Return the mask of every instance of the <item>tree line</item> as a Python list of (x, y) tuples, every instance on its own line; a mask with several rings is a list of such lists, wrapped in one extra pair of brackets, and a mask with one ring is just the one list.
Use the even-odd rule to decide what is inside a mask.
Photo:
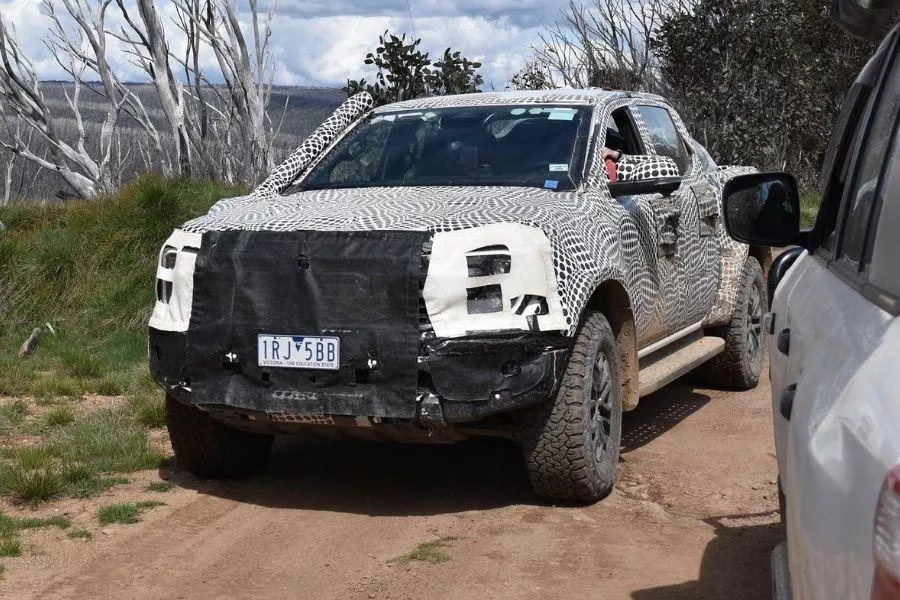
[[(274, 141), (282, 124), (268, 111), (272, 96), (274, 68), (270, 46), (272, 22), (277, 4), (272, 0), (263, 13), (258, 0), (248, 0), (250, 27), (241, 24), (236, 0), (171, 0), (175, 29), (185, 48), (180, 54), (173, 51), (166, 26), (154, 0), (42, 0), (40, 10), (48, 19), (49, 28), (45, 43), (52, 57), (73, 82), (64, 92), (68, 115), (51, 107), (33, 61), (23, 50), (10, 23), (0, 14), (0, 144), (11, 156), (6, 169), (7, 195), (16, 158), (58, 174), (77, 197), (89, 198), (115, 190), (121, 184), (122, 164), (136, 154), (145, 167), (169, 176), (198, 176), (231, 182), (257, 180), (275, 165)], [(116, 40), (151, 83), (165, 119), (154, 119), (140, 95), (122, 80), (111, 66), (110, 51)], [(135, 125), (142, 134), (122, 144), (122, 121)], [(85, 99), (102, 112), (97, 121), (85, 121)], [(215, 68), (203, 67), (201, 57), (207, 53), (215, 58)], [(113, 11), (117, 12), (118, 27), (111, 26)]]
[[(32, 164), (35, 182), (43, 169), (58, 174), (76, 196), (87, 198), (119, 188), (126, 170), (136, 164), (164, 175), (250, 183), (261, 180), (283, 154), (276, 143), (291, 99), (273, 93), (274, 63), (270, 45), (276, 1), (246, 0), (239, 12), (238, 0), (171, 0), (180, 51), (175, 53), (155, 0), (42, 0), (40, 7), (50, 25), (46, 42), (53, 58), (72, 80), (62, 88), (40, 81), (33, 58), (25, 54), (10, 23), (0, 14), (0, 147), (7, 155), (3, 201), (8, 200), (22, 162)], [(738, 163), (794, 172), (805, 186), (811, 187), (827, 145), (827, 136), (845, 90), (875, 47), (844, 35), (829, 19), (827, 0), (592, 0), (587, 3), (571, 0), (554, 23), (547, 27), (507, 86), (514, 89), (549, 89), (564, 86), (635, 90), (662, 94), (674, 102), (691, 131), (721, 164)], [(478, 92), (484, 86), (479, 63), (448, 47), (436, 61), (421, 49), (421, 40), (385, 32), (363, 61), (375, 78), (347, 81), (346, 94), (368, 91), (381, 104), (425, 95)], [(111, 42), (121, 44), (148, 80), (154, 102), (120, 79), (109, 61)], [(206, 53), (216, 58), (212, 68), (202, 65)]]
[[(510, 78), (509, 89), (539, 89), (596, 87), (657, 93), (673, 101), (692, 133), (721, 164), (750, 164), (764, 170), (791, 170), (807, 189), (813, 186), (827, 146), (832, 123), (846, 90), (875, 48), (874, 44), (850, 38), (831, 21), (827, 0), (594, 0), (587, 4), (571, 0), (554, 23), (545, 29), (523, 66)], [(365, 88), (381, 103), (427, 94), (474, 92), (482, 85), (478, 64), (447, 48), (441, 60), (432, 66), (428, 54), (419, 50), (420, 40), (385, 33), (364, 62), (377, 67), (376, 82), (350, 81), (345, 89), (349, 95)], [(436, 81), (434, 67), (452, 75)]]

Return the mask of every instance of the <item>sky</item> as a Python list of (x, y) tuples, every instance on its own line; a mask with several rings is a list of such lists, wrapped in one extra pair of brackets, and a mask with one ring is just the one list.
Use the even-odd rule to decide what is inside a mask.
[[(449, 46), (471, 59), (481, 61), (486, 89), (504, 89), (510, 77), (529, 56), (531, 45), (538, 43), (540, 33), (557, 18), (567, 0), (408, 0), (315, 0), (279, 0), (272, 35), (272, 50), (275, 61), (275, 83), (284, 85), (343, 86), (348, 78), (356, 79), (367, 74), (362, 62), (365, 54), (377, 45), (378, 36), (387, 29), (397, 33), (414, 33), (422, 39), (422, 46), (434, 58)], [(0, 16), (13, 25), (25, 53), (35, 61), (41, 79), (64, 79), (64, 75), (43, 44), (48, 32), (48, 20), (39, 10), (40, 0), (0, 0)], [(117, 43), (113, 42), (108, 58), (124, 80), (139, 80), (143, 77)], [(156, 0), (162, 16), (174, 14), (167, 0)], [(174, 49), (181, 45), (177, 30), (170, 27), (169, 38)], [(118, 23), (118, 9), (112, 4), (109, 20), (111, 25)], [(236, 0), (239, 6), (246, 8), (246, 0)]]

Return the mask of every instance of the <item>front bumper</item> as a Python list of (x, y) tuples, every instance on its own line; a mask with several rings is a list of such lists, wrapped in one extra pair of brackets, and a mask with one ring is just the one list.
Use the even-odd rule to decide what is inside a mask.
[[(189, 318), (181, 329), (167, 329), (167, 321), (154, 322), (150, 330), (150, 368), (159, 382), (183, 401), (220, 412), (309, 417), (318, 422), (323, 415), (386, 422), (453, 423), (469, 421), (542, 401), (554, 392), (568, 357), (571, 339), (559, 331), (539, 330), (541, 319), (530, 319), (531, 330), (436, 337), (423, 306), (422, 283), (427, 280), (428, 265), (423, 261), (432, 234), (418, 231), (371, 231), (349, 232), (309, 231), (225, 231), (203, 233), (194, 263)], [(258, 336), (262, 334), (339, 337), (339, 370), (317, 370), (259, 366)]]
[[(419, 342), (418, 382), (415, 394), (409, 396), (399, 412), (425, 426), (476, 421), (488, 416), (511, 411), (544, 401), (555, 393), (566, 366), (571, 347), (571, 338), (552, 333), (517, 333), (508, 335), (484, 335), (459, 339), (435, 339)], [(321, 423), (321, 417), (398, 418), (380, 413), (378, 404), (367, 401), (367, 392), (378, 386), (378, 372), (348, 354), (338, 372), (272, 368), (267, 371), (227, 361), (226, 354), (255, 357), (255, 348), (222, 347), (219, 372), (204, 374), (225, 382), (215, 388), (229, 391), (226, 398), (204, 398), (192, 393), (192, 376), (187, 355), (189, 351), (188, 334), (149, 329), (149, 361), (151, 373), (159, 384), (181, 401), (213, 408), (269, 414), (283, 420), (293, 415), (297, 422)], [(315, 388), (290, 389), (291, 381), (316, 379)], [(338, 418), (334, 423), (353, 423)]]

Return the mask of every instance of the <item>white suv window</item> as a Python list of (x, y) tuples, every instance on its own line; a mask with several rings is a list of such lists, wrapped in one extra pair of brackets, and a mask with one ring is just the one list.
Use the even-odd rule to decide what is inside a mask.
[(847, 204), (838, 255), (840, 260), (858, 272), (863, 270), (867, 261), (866, 250), (872, 244), (878, 216), (874, 208), (881, 189), (886, 165), (890, 164), (891, 157), (887, 155), (896, 130), (896, 125), (900, 108), (900, 69), (892, 68), (879, 94), (872, 97), (872, 101), (876, 103), (867, 130), (861, 140), (855, 178), (845, 197)]

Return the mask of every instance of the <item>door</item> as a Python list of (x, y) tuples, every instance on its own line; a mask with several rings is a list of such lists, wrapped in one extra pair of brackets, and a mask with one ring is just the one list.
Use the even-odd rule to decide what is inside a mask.
[[(621, 263), (628, 288), (631, 294), (639, 348), (673, 332), (681, 318), (671, 296), (680, 294), (680, 283), (670, 257), (675, 254), (676, 228), (678, 215), (672, 202), (659, 195), (623, 196), (612, 199), (613, 205), (620, 213), (620, 235)], [(634, 115), (626, 100), (613, 105), (606, 126), (605, 138), (598, 139), (597, 146), (605, 146), (631, 156), (649, 154)], [(606, 166), (600, 163), (592, 170), (606, 173)], [(599, 147), (594, 151), (595, 161), (602, 163)]]
[(896, 357), (900, 348), (900, 325), (896, 320), (900, 282), (895, 256), (885, 256), (875, 251), (900, 237), (900, 171), (897, 126), (900, 107), (900, 65), (893, 64), (882, 74), (852, 140), (847, 181), (833, 194), (826, 192), (821, 211), (836, 218), (821, 218), (815, 236), (823, 242), (800, 257), (779, 286), (773, 299), (770, 372), (773, 394), (773, 414), (780, 476), (787, 500), (788, 549), (793, 592), (797, 600), (868, 598), (873, 573), (872, 538), (875, 504), (883, 477), (900, 459), (900, 404), (896, 392)]
[[(717, 252), (712, 228), (701, 231), (702, 225), (709, 224), (709, 212), (715, 216), (718, 204), (714, 196), (697, 194), (705, 190), (700, 185), (703, 166), (692, 154), (686, 135), (670, 108), (664, 105), (647, 103), (632, 106), (630, 110), (640, 132), (646, 153), (673, 158), (685, 180), (678, 190), (668, 197), (656, 196), (646, 200), (654, 217), (657, 239), (657, 267), (663, 287), (660, 316), (665, 319), (659, 324), (658, 337), (663, 336), (703, 320), (712, 307), (718, 285)], [(705, 200), (703, 213), (707, 215), (701, 220), (700, 199)]]

